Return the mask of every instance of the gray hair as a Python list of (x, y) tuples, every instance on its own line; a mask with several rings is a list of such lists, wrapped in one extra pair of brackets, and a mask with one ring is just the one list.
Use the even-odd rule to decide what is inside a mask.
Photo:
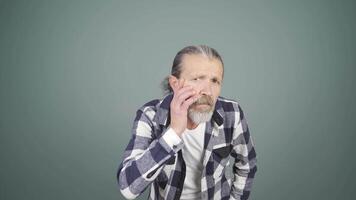
[[(176, 78), (180, 78), (180, 75), (182, 71), (182, 63), (184, 55), (201, 55), (206, 57), (210, 59), (214, 58), (219, 60), (222, 64), (223, 67), (224, 65), (223, 60), (219, 54), (215, 49), (210, 47), (206, 45), (195, 45), (193, 46), (189, 46), (185, 47), (177, 53), (174, 59), (171, 71), (171, 75), (175, 76)], [(165, 93), (169, 93), (173, 91), (168, 81), (169, 77), (167, 77), (162, 81), (161, 85), (164, 92)]]

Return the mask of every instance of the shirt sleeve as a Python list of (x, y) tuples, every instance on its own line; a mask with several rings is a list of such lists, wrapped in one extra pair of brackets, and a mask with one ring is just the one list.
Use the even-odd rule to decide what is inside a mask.
[(256, 161), (256, 154), (254, 146), (249, 130), (248, 125), (245, 118), (242, 109), (238, 104), (238, 112), (235, 113), (235, 124), (233, 138), (233, 151), (232, 155), (235, 159), (233, 167), (233, 173), (234, 175), (232, 184), (231, 191), (230, 199), (243, 200), (247, 200), (250, 194), (254, 177), (257, 170)]
[(128, 199), (134, 199), (142, 193), (150, 183), (152, 183), (159, 174), (166, 162), (172, 157), (184, 146), (182, 141), (172, 128), (169, 128), (160, 135), (157, 139), (154, 133), (154, 125), (152, 121), (154, 111), (147, 109), (139, 109), (137, 112), (132, 131), (132, 136), (125, 150), (122, 163), (120, 164), (117, 175), (120, 190), (124, 197)]
[(169, 128), (162, 137), (163, 137), (164, 140), (172, 149), (179, 145), (182, 141), (182, 140), (176, 133), (172, 128)]

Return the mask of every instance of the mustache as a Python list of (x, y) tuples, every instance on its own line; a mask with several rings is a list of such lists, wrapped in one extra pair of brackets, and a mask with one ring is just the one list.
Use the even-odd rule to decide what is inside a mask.
[(213, 106), (213, 99), (209, 96), (204, 95), (204, 96), (201, 97), (192, 104), (194, 105), (207, 104), (211, 106)]

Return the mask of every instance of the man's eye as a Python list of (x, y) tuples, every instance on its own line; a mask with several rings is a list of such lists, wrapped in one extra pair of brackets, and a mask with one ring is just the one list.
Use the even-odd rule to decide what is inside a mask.
[(200, 80), (200, 78), (196, 77), (198, 78), (193, 78), (194, 81)]
[(221, 84), (219, 83), (221, 82), (216, 79), (212, 79), (212, 82), (217, 84)]

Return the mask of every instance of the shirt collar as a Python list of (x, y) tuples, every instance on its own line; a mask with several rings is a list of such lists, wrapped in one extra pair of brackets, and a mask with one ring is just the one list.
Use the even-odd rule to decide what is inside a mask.
[[(154, 118), (154, 120), (158, 122), (158, 123), (167, 127), (170, 123), (170, 104), (173, 98), (173, 93), (169, 93), (163, 98), (158, 106), (156, 115)], [(216, 104), (215, 103), (215, 108), (212, 116), (212, 120), (216, 122), (218, 126), (221, 126), (222, 125), (224, 121), (223, 116), (223, 110), (220, 99), (218, 97)]]

